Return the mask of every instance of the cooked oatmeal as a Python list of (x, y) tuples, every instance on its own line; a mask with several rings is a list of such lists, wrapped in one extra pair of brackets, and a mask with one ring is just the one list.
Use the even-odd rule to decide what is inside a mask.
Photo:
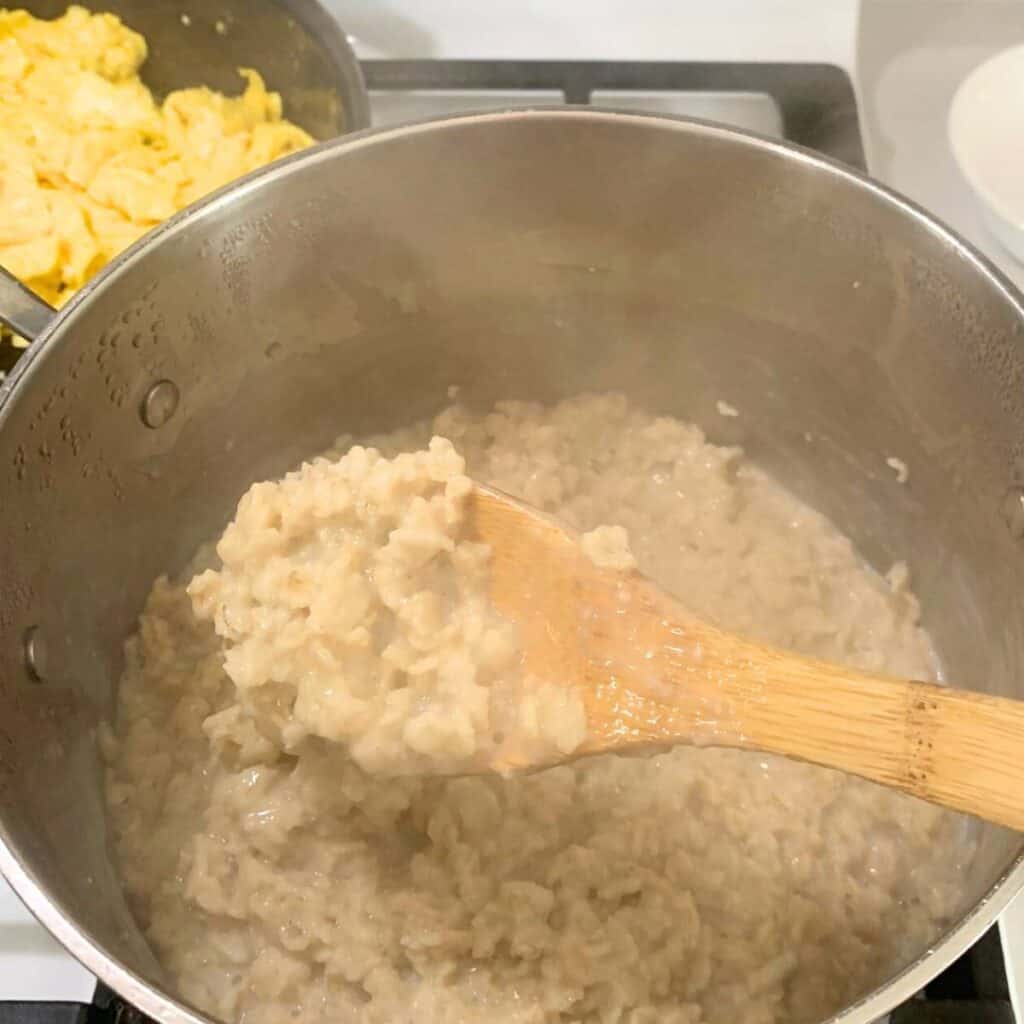
[[(106, 741), (108, 810), (126, 887), (140, 925), (184, 998), (227, 1021), (496, 1024), (659, 1024), (811, 1022), (842, 1006), (925, 948), (959, 910), (960, 878), (973, 850), (962, 818), (854, 778), (773, 757), (724, 750), (680, 748), (658, 756), (591, 758), (524, 778), (379, 776), (366, 771), (381, 765), (358, 755), (358, 732), (294, 698), (319, 671), (298, 648), (268, 672), (260, 650), (250, 650), (252, 676), (228, 677), (238, 646), (213, 628), (220, 601), (228, 610), (222, 633), (245, 627), (232, 618), (266, 603), (289, 629), (302, 600), (235, 578), (239, 554), (226, 534), (222, 561), (205, 551), (180, 581), (157, 581), (129, 647), (116, 722)], [(924, 679), (938, 669), (902, 566), (883, 579), (867, 569), (845, 536), (748, 462), (739, 449), (716, 447), (694, 426), (635, 410), (621, 396), (582, 396), (550, 407), (510, 401), (483, 415), (456, 403), (428, 424), (361, 441), (387, 459), (424, 449), (433, 435), (449, 439), (471, 477), (510, 492), (586, 531), (614, 523), (626, 532), (596, 536), (597, 558), (630, 559), (701, 615), (731, 630), (828, 659)], [(371, 664), (363, 675), (370, 732), (381, 727), (378, 700), (386, 691)], [(310, 558), (311, 586), (332, 585), (318, 574), (319, 541), (299, 524), (293, 539)], [(269, 685), (281, 700), (273, 709), (252, 698)], [(344, 436), (329, 457), (348, 452), (355, 439)], [(246, 688), (237, 679), (274, 680)]]
[(225, 646), (224, 671), (238, 688), (237, 702), (221, 713), (230, 724), (242, 719), (281, 752), (300, 754), (307, 737), (318, 737), (345, 744), (356, 765), (373, 774), (442, 774), (484, 770), (508, 749), (531, 753), (531, 759), (547, 763), (575, 750), (585, 736), (584, 704), (575, 689), (523, 676), (515, 626), (499, 617), (488, 600), (489, 548), (466, 538), (467, 500), (473, 485), (450, 441), (435, 436), (426, 449), (389, 458), (357, 445), (339, 460), (317, 459), (277, 482), (256, 483), (243, 498), (216, 549), (221, 568), (200, 573), (187, 588), (198, 619), (211, 621)]

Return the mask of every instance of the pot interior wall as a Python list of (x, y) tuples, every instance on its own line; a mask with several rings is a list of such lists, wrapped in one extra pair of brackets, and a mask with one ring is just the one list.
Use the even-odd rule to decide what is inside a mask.
[[(615, 388), (657, 411), (697, 421), (715, 442), (741, 444), (794, 491), (833, 518), (880, 571), (905, 557), (951, 681), (1024, 698), (1024, 556), (1011, 512), (1024, 484), (1024, 360), (1019, 309), (948, 240), (869, 187), (800, 157), (702, 126), (565, 113), (473, 119), (333, 145), (218, 199), (162, 234), (82, 299), (21, 374), (0, 412), (0, 478), (5, 530), (0, 546), (0, 814), (4, 839), (70, 918), (112, 955), (157, 984), (160, 976), (124, 905), (106, 846), (93, 731), (111, 711), (122, 647), (155, 575), (182, 567), (197, 543), (219, 529), (249, 481), (276, 474), (340, 434), (393, 428), (440, 409), (452, 383), (474, 404), (511, 396), (551, 400), (587, 389)], [(1021, 838), (986, 825), (973, 871), (964, 879), (964, 910), (982, 898), (1021, 850)], [(178, 411), (161, 430), (144, 427), (138, 409), (151, 384), (172, 379), (182, 394)], [(36, 624), (49, 647), (48, 680), (33, 686), (22, 667), (21, 637)], [(910, 467), (905, 486), (885, 462), (893, 456)], [(737, 419), (715, 413), (719, 398), (740, 410)]]

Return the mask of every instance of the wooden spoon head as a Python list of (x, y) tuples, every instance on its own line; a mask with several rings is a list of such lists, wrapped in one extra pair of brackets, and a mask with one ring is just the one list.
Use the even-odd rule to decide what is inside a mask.
[(552, 681), (574, 681), (579, 671), (579, 641), (576, 618), (578, 606), (594, 583), (589, 568), (597, 569), (583, 557), (578, 537), (552, 517), (497, 490), (476, 485), (469, 502), (470, 536), (492, 548), (490, 598), (497, 611), (520, 626), (526, 671)]
[[(710, 627), (691, 619), (693, 627), (681, 625), (689, 618), (675, 601), (636, 572), (602, 568), (585, 554), (580, 535), (554, 518), (495, 489), (477, 485), (469, 500), (470, 535), (492, 548), (490, 597), (497, 611), (519, 626), (525, 673), (546, 681), (576, 688), (584, 703), (589, 737), (572, 757), (613, 749), (656, 746), (689, 738), (700, 743), (709, 723), (721, 716), (709, 704), (703, 687), (694, 687), (692, 702), (682, 698), (676, 686), (669, 690), (665, 681), (666, 658), (671, 660), (672, 678), (704, 671), (703, 645)], [(497, 770), (522, 771), (544, 766), (506, 757)]]

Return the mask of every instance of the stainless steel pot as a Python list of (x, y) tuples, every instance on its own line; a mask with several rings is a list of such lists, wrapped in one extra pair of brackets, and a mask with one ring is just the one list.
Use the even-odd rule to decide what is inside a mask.
[[(439, 408), (451, 383), (477, 403), (511, 395), (553, 399), (588, 388), (618, 388), (649, 408), (702, 422), (715, 439), (739, 444), (849, 533), (874, 565), (907, 557), (950, 677), (988, 691), (1024, 697), (1024, 356), (1021, 299), (983, 259), (909, 203), (845, 169), (785, 145), (694, 122), (567, 110), (481, 115), (340, 139), (266, 170), (158, 228), (54, 315), (22, 295), (24, 313), (41, 335), (0, 391), (0, 838), (0, 868), (44, 924), (97, 975), (150, 1016), (169, 1023), (204, 1019), (174, 998), (126, 909), (105, 841), (93, 732), (110, 710), (122, 647), (155, 575), (182, 566), (197, 542), (218, 530), (245, 485), (326, 446), (340, 432), (391, 429)], [(1024, 880), (1021, 837), (986, 825), (975, 864), (963, 880), (964, 916), (939, 942), (836, 1019), (865, 1023), (911, 995), (982, 933)], [(911, 467), (905, 487), (885, 465), (891, 456)], [(739, 419), (715, 416), (718, 398), (740, 408)]]
[[(141, 73), (145, 82), (159, 97), (175, 89), (202, 84), (230, 95), (239, 92), (242, 84), (236, 69), (249, 66), (260, 71), (270, 88), (281, 94), (287, 116), (319, 140), (365, 127), (369, 124), (369, 106), (360, 68), (343, 30), (317, 0), (217, 0), (196, 4), (175, 0), (105, 0), (95, 8), (119, 15), (128, 26), (145, 35), (150, 51)], [(19, 0), (13, 5), (49, 19), (64, 14), (69, 0)]]

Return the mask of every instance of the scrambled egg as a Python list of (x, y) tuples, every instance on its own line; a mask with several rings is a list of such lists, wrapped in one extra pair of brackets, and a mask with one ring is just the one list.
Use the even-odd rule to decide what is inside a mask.
[(178, 90), (158, 104), (137, 75), (147, 55), (146, 40), (111, 14), (95, 14), (73, 5), (64, 16), (50, 22), (37, 19), (24, 10), (0, 10), (0, 263), (49, 303), (60, 306), (111, 258), (151, 228), (199, 197), (246, 173), (314, 141), (301, 129), (282, 118), (280, 95), (268, 91), (256, 71), (241, 69), (248, 85), (241, 96), (231, 99), (203, 87)]

